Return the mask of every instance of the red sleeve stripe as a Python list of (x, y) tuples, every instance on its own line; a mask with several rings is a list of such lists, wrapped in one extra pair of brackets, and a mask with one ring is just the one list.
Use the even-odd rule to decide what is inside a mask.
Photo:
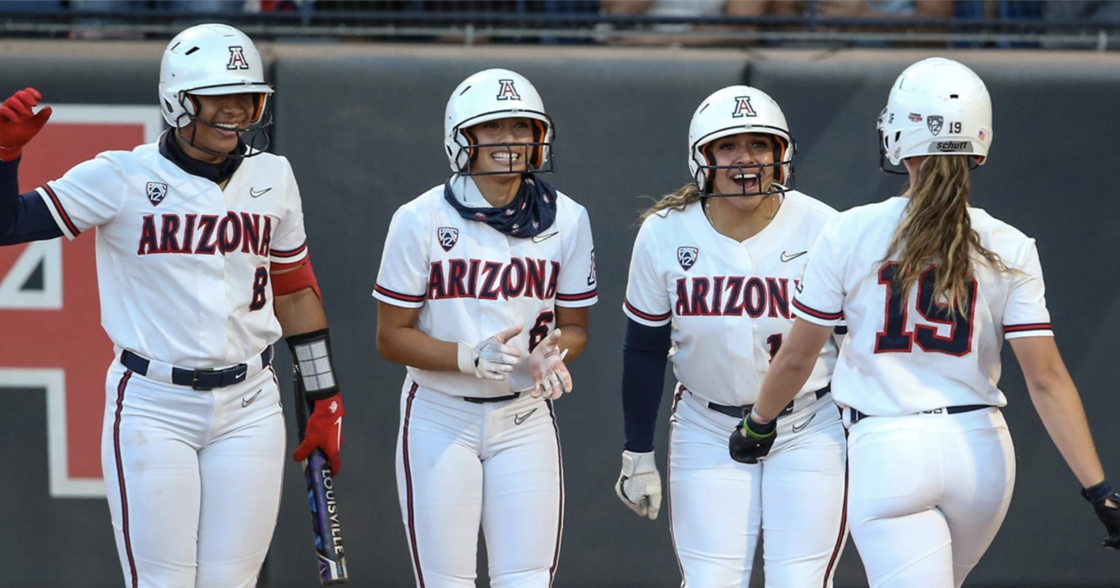
[(1005, 333), (1009, 333), (1029, 331), (1046, 330), (1052, 330), (1052, 326), (1051, 323), (1033, 323), (1029, 324), (1009, 325), (1004, 326)]
[(660, 315), (655, 315), (641, 311), (631, 304), (628, 300), (624, 300), (624, 305), (626, 309), (636, 316), (644, 320), (654, 322), (658, 322), (670, 319), (671, 315), (671, 312)]
[(422, 303), (425, 299), (425, 295), (408, 295), (396, 292), (385, 288), (379, 285), (375, 285), (375, 291), (387, 297), (402, 301), (416, 303)]
[(47, 184), (41, 186), (50, 199), (59, 216), (63, 221), (68, 231), (74, 236), (78, 236), (80, 232), (74, 224), (65, 210), (57, 196), (51, 187)]
[(287, 251), (272, 249), (271, 256), (273, 257), (286, 259), (295, 257), (303, 253), (307, 248), (307, 244), (306, 241), (294, 250)]
[(587, 292), (579, 294), (564, 294), (556, 293), (556, 300), (561, 301), (579, 301), (591, 299), (597, 296), (597, 288)]
[(824, 320), (839, 320), (843, 318), (843, 312), (829, 313), (823, 312), (813, 309), (794, 299), (793, 304), (796, 309), (808, 315)]

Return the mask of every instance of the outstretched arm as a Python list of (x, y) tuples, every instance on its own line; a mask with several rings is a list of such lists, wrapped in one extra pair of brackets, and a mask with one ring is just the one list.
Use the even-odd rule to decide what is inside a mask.
[(0, 107), (0, 246), (57, 238), (63, 234), (41, 198), (35, 191), (20, 195), (18, 185), (18, 168), (23, 148), (39, 131), (52, 114), (49, 106), (34, 115), (31, 109), (37, 106), (41, 96), (35, 89), (27, 88), (7, 99)]

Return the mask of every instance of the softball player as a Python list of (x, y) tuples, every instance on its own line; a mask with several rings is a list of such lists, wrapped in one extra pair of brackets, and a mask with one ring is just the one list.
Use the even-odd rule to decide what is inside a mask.
[(267, 125), (267, 101), (273, 90), (264, 80), (261, 59), (250, 38), (226, 25), (198, 25), (175, 36), (162, 56), (159, 90), (161, 108), (172, 129), (157, 142), (127, 151), (106, 152), (30, 192), (19, 196), (16, 178), (21, 149), (50, 118), (49, 106), (32, 114), (42, 95), (30, 88), (16, 93), (0, 107), (0, 238), (3, 245), (77, 235), (95, 227), (102, 323), (117, 353), (107, 373), (102, 458), (110, 509), (126, 585), (134, 587), (253, 586), (270, 543), (279, 506), (285, 432), (270, 346), (285, 333), (314, 407), (304, 442), (295, 452), (298, 460), (320, 446), (338, 473), (342, 407), (331, 365), (325, 317), (307, 252), (299, 192), (288, 161), (243, 143), (242, 134)]
[(550, 587), (558, 560), (563, 516), (563, 485), (560, 445), (552, 401), (573, 388), (564, 360), (578, 356), (585, 346), (589, 307), (598, 297), (590, 222), (584, 208), (537, 177), (550, 158), (554, 126), (535, 87), (512, 70), (492, 69), (469, 76), (453, 93), (446, 108), (445, 145), (453, 173), (450, 179), (400, 207), (390, 224), (374, 294), (378, 302), (378, 349), (385, 359), (408, 366), (401, 401), (401, 422), (397, 447), (397, 483), (418, 587), (474, 587), (479, 524), (486, 538), (491, 587)]
[(737, 464), (727, 453), (727, 437), (753, 403), (770, 361), (792, 326), (790, 300), (803, 272), (805, 257), (827, 220), (837, 214), (831, 207), (788, 187), (793, 175), (792, 159), (796, 147), (781, 109), (771, 97), (754, 87), (734, 86), (719, 90), (703, 101), (692, 118), (689, 134), (689, 163), (695, 182), (666, 197), (642, 215), (643, 222), (633, 250), (624, 310), (629, 319), (624, 351), (623, 388), (626, 440), (616, 492), (622, 501), (641, 516), (658, 517), (662, 482), (654, 460), (653, 437), (668, 351), (677, 377), (669, 445), (670, 527), (685, 586), (710, 588), (746, 586), (749, 581), (760, 530), (765, 536), (765, 585), (790, 587), (831, 586), (837, 558), (846, 539), (844, 431), (828, 388), (838, 350), (832, 341), (812, 360), (812, 376), (785, 408), (776, 452), (765, 460)]
[(896, 80), (879, 122), (882, 154), (894, 165), (905, 164), (911, 186), (903, 196), (849, 210), (830, 221), (810, 253), (805, 278), (795, 300), (798, 320), (773, 364), (753, 412), (731, 439), (732, 452), (764, 456), (785, 419), (779, 411), (813, 372), (814, 360), (836, 321), (844, 317), (850, 330), (832, 384), (848, 426), (852, 489), (849, 510), (853, 534), (872, 587), (959, 588), (998, 532), (1011, 498), (1016, 456), (1000, 409), (1007, 401), (998, 387), (1001, 343), (1008, 340), (1018, 359), (1038, 413), (1107, 529), (1106, 546), (1120, 548), (1120, 497), (1107, 482), (1092, 441), (1080, 399), (1053, 339), (1038, 254), (1033, 240), (981, 210), (969, 207), (969, 167), (986, 163), (993, 135), (990, 98), (983, 82), (967, 67), (949, 59), (933, 58), (913, 64)]

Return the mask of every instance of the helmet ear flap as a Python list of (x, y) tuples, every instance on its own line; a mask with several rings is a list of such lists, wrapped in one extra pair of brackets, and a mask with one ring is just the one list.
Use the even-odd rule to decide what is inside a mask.
[(710, 168), (715, 165), (715, 161), (711, 143), (709, 143), (699, 149), (705, 160), (705, 165), (700, 170), (703, 175), (704, 180), (704, 184), (701, 188), (701, 192), (707, 193), (711, 191), (711, 187), (714, 180), (714, 170)]
[(546, 136), (546, 129), (545, 125), (542, 121), (535, 119), (531, 119), (533, 130), (533, 144), (530, 159), (530, 164), (532, 168), (539, 169), (543, 167), (544, 163), (544, 147), (543, 143)]

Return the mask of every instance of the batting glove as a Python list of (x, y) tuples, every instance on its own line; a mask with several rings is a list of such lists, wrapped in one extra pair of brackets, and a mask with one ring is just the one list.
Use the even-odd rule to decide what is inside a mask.
[(776, 439), (776, 419), (772, 420), (765, 424), (761, 424), (752, 419), (752, 415), (748, 415), (744, 420), (741, 426), (736, 428), (732, 433), (729, 440), (729, 451), (733, 460), (747, 464), (756, 464), (760, 458), (764, 457), (768, 454)]
[(557, 346), (561, 336), (561, 329), (556, 329), (535, 347), (530, 356), (528, 365), (529, 369), (529, 374), (535, 384), (530, 396), (551, 399), (557, 399), (565, 393), (571, 392), (573, 385), (571, 376), (563, 360), (567, 354), (567, 350), (560, 352)]
[(342, 418), (345, 414), (342, 404), (341, 395), (337, 394), (332, 396), (312, 401), (314, 405), (313, 410), (307, 421), (305, 434), (301, 443), (293, 453), (293, 459), (300, 461), (306, 460), (315, 449), (321, 449), (326, 456), (330, 465), (332, 474), (337, 477), (341, 468), (340, 450), (342, 443)]
[(622, 455), (622, 469), (618, 480), (615, 486), (616, 493), (623, 503), (640, 516), (655, 520), (658, 516), (662, 497), (661, 480), (655, 461), (653, 452), (643, 453), (624, 451)]
[(486, 339), (472, 347), (468, 343), (460, 341), (458, 345), (458, 367), (461, 372), (473, 375), (478, 378), (496, 381), (504, 381), (507, 374), (511, 372), (520, 359), (521, 350), (505, 344), (512, 338), (518, 335), (523, 328), (522, 324), (506, 329)]
[(36, 114), (31, 111), (42, 98), (41, 94), (33, 88), (27, 88), (14, 94), (0, 105), (0, 160), (11, 162), (19, 158), (25, 145), (37, 134), (50, 118), (53, 110), (49, 107), (45, 107)]
[(1107, 480), (1089, 488), (1081, 489), (1082, 496), (1092, 504), (1096, 515), (1106, 528), (1108, 534), (1103, 541), (1103, 546), (1112, 549), (1120, 549), (1120, 493), (1115, 492)]

